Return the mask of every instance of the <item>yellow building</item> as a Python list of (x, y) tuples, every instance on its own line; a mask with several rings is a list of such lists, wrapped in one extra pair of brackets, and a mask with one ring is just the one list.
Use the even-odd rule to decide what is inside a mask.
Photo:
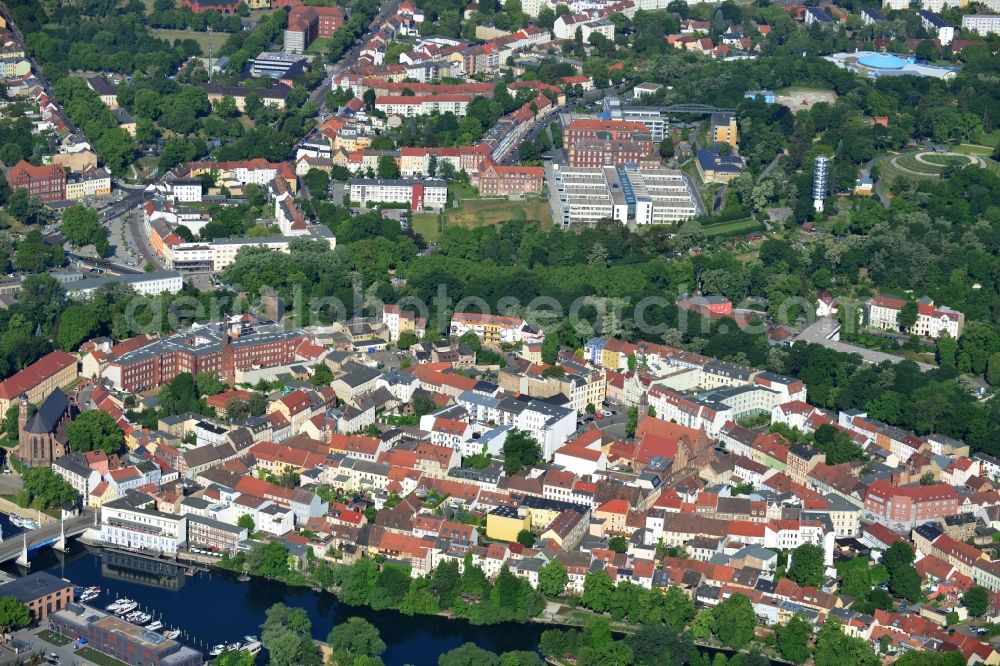
[(270, 0), (247, 0), (247, 4), (248, 8), (252, 10), (257, 9), (270, 9)]
[(93, 491), (88, 495), (88, 506), (92, 508), (101, 508), (104, 504), (113, 500), (117, 499), (117, 494), (114, 487), (110, 485), (107, 481), (101, 481)]
[(717, 113), (713, 113), (711, 119), (711, 130), (712, 140), (717, 143), (726, 143), (735, 148), (738, 146), (738, 133), (735, 115), (728, 113), (721, 112)]
[(75, 201), (90, 197), (109, 196), (111, 192), (111, 175), (106, 169), (91, 169), (79, 174), (71, 173), (67, 179), (66, 188), (66, 199)]
[(496, 508), (487, 515), (487, 525), (486, 536), (491, 539), (509, 542), (517, 541), (517, 535), (523, 530), (530, 529), (531, 522), (528, 515), (520, 516), (515, 508), (504, 506)]

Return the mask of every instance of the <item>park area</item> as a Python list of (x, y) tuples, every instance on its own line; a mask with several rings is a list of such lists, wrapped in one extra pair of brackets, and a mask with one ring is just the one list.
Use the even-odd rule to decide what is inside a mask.
[(885, 158), (880, 163), (880, 174), (890, 185), (895, 178), (921, 178), (938, 179), (948, 171), (968, 166), (975, 166), (989, 169), (995, 173), (1000, 173), (1000, 165), (991, 158), (971, 152), (916, 152), (906, 153)]
[(458, 208), (449, 208), (439, 213), (414, 213), (413, 218), (413, 230), (429, 242), (436, 241), (446, 226), (458, 226), (466, 228), (495, 225), (504, 222), (514, 220), (539, 222), (543, 227), (551, 226), (551, 209), (548, 202), (540, 199), (512, 200), (500, 199), (462, 199)]

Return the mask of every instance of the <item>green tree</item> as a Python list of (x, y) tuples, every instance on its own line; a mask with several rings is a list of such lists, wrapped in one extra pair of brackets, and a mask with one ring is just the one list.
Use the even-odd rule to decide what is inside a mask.
[(971, 616), (978, 617), (984, 615), (989, 608), (989, 593), (987, 589), (978, 585), (973, 585), (965, 594), (963, 598), (963, 602)]
[(283, 578), (289, 574), (288, 550), (282, 541), (268, 541), (268, 542), (255, 544), (248, 553), (246, 561), (251, 572), (256, 575), (272, 578)]
[(628, 549), (628, 541), (622, 536), (615, 536), (610, 539), (608, 543), (608, 549), (617, 553), (626, 553)]
[(783, 658), (793, 663), (800, 664), (808, 660), (810, 656), (809, 641), (812, 636), (812, 625), (800, 616), (796, 614), (787, 624), (778, 626), (775, 631), (777, 649)]
[(66, 431), (70, 449), (76, 452), (102, 451), (108, 454), (119, 453), (124, 447), (124, 435), (113, 418), (103, 411), (97, 409), (84, 412), (67, 425)]
[(557, 559), (552, 559), (540, 568), (539, 573), (539, 588), (546, 597), (554, 597), (561, 596), (564, 592), (569, 579), (566, 567)]
[(8, 595), (0, 597), (0, 631), (5, 633), (11, 630), (25, 627), (29, 625), (32, 619), (31, 614), (27, 606), (15, 597)]
[(351, 617), (347, 621), (336, 626), (331, 630), (327, 638), (327, 642), (337, 658), (337, 663), (350, 663), (357, 657), (379, 658), (385, 651), (387, 646), (381, 637), (377, 628), (365, 619), (358, 617)]
[(399, 334), (399, 338), (397, 342), (397, 348), (401, 350), (406, 350), (419, 341), (414, 332), (408, 331), (404, 331)]
[(791, 554), (791, 565), (787, 572), (788, 577), (801, 586), (816, 587), (821, 586), (825, 578), (824, 551), (822, 547), (813, 544), (805, 543), (794, 549)]
[(94, 308), (82, 305), (71, 305), (65, 309), (59, 319), (58, 329), (56, 340), (60, 348), (66, 351), (74, 351), (85, 341), (93, 337), (99, 328), (97, 313)]
[(903, 565), (894, 569), (890, 575), (889, 586), (890, 590), (895, 597), (900, 598), (904, 598), (912, 602), (918, 601), (922, 598), (921, 585), (921, 579), (919, 574), (913, 565)]
[(495, 654), (485, 650), (470, 642), (440, 655), (438, 659), (439, 666), (500, 666), (500, 658)]
[(524, 468), (535, 464), (541, 461), (541, 449), (536, 439), (527, 432), (517, 429), (513, 429), (508, 432), (503, 446), (504, 470), (507, 475), (515, 474)]
[(602, 571), (589, 572), (584, 579), (584, 592), (581, 599), (582, 604), (586, 607), (598, 613), (603, 613), (609, 608), (615, 589), (614, 583), (608, 575)]
[(703, 641), (711, 638), (715, 630), (716, 622), (712, 609), (705, 608), (698, 612), (693, 619), (690, 628), (691, 637), (696, 640)]
[(395, 179), (399, 177), (399, 168), (395, 159), (390, 156), (383, 156), (378, 158), (377, 167), (377, 177), (384, 179)]
[(560, 338), (554, 331), (547, 334), (543, 340), (541, 353), (543, 363), (554, 365), (558, 363), (558, 355), (561, 344)]
[(950, 368), (956, 368), (958, 344), (957, 341), (945, 332), (937, 339), (937, 360), (940, 366)]
[(246, 529), (250, 535), (254, 534), (255, 530), (255, 522), (250, 514), (244, 514), (240, 516), (237, 522), (237, 526), (243, 529)]
[(373, 558), (364, 557), (358, 560), (349, 570), (341, 588), (340, 600), (349, 605), (358, 606), (367, 604), (379, 577), (379, 567)]
[(199, 372), (195, 379), (196, 384), (199, 395), (204, 396), (211, 396), (223, 392), (224, 386), (218, 374), (214, 372)]
[(334, 379), (332, 371), (324, 362), (315, 367), (314, 373), (310, 381), (315, 386), (329, 386)]
[(247, 651), (239, 650), (230, 650), (226, 649), (212, 662), (216, 666), (254, 666), (255, 662), (254, 655)]
[(723, 644), (736, 650), (740, 650), (750, 643), (753, 637), (756, 624), (756, 616), (749, 599), (742, 594), (734, 593), (715, 607), (712, 612), (715, 622), (715, 634)]
[(904, 541), (897, 541), (888, 548), (884, 553), (882, 558), (882, 562), (890, 576), (896, 568), (907, 565), (912, 565), (915, 559), (914, 551), (912, 547)]
[(992, 386), (996, 386), (1000, 385), (1000, 352), (995, 352), (989, 356), (985, 380)]
[(278, 602), (269, 608), (262, 629), (261, 639), (270, 654), (270, 665), (275, 666), (318, 666), (321, 662), (321, 655), (311, 636), (311, 622), (305, 610), (300, 608), (293, 608)]
[(919, 312), (917, 303), (913, 301), (907, 301), (903, 306), (897, 316), (897, 322), (902, 330), (908, 330), (916, 323)]
[(517, 542), (523, 546), (530, 548), (534, 543), (535, 539), (534, 535), (530, 530), (526, 529), (521, 529), (518, 533), (516, 537)]
[(847, 663), (856, 666), (878, 666), (881, 662), (866, 640), (849, 636), (843, 633), (841, 622), (835, 618), (828, 617), (818, 633), (814, 655), (814, 663), (818, 666), (842, 666)]
[(78, 496), (76, 490), (49, 467), (34, 467), (25, 471), (22, 477), (23, 481), (23, 497), (26, 501), (23, 506), (29, 506), (40, 509), (45, 509), (78, 502)]
[(99, 221), (97, 212), (81, 205), (75, 205), (65, 210), (62, 214), (60, 224), (60, 231), (66, 240), (75, 246), (82, 246), (96, 243), (105, 235)]

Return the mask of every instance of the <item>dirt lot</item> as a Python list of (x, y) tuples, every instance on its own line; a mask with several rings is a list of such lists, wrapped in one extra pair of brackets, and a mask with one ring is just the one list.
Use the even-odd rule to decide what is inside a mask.
[(790, 108), (793, 113), (803, 110), (808, 110), (818, 102), (825, 102), (832, 104), (836, 101), (837, 97), (835, 92), (828, 90), (800, 88), (790, 88), (777, 92), (776, 99), (777, 103), (784, 105)]

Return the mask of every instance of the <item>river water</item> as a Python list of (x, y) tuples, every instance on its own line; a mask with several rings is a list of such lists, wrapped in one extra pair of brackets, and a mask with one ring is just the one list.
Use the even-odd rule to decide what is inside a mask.
[[(408, 616), (395, 612), (345, 606), (330, 594), (256, 578), (242, 584), (229, 572), (200, 572), (188, 577), (184, 568), (110, 551), (88, 548), (74, 542), (66, 555), (48, 548), (31, 553), (32, 571), (46, 571), (83, 587), (99, 586), (103, 594), (89, 604), (102, 609), (117, 597), (129, 597), (169, 627), (182, 629), (181, 641), (205, 652), (213, 645), (224, 642), (234, 642), (249, 634), (258, 635), (267, 609), (278, 602), (305, 609), (312, 620), (314, 637), (323, 641), (332, 628), (353, 616), (363, 617), (376, 626), (388, 647), (383, 659), (387, 666), (435, 666), (440, 654), (469, 641), (494, 652), (536, 649), (543, 625), (523, 624), (477, 627), (463, 621), (434, 616)], [(0, 513), (4, 540), (20, 532)], [(2, 568), (9, 573), (21, 576), (24, 572), (11, 561)]]

